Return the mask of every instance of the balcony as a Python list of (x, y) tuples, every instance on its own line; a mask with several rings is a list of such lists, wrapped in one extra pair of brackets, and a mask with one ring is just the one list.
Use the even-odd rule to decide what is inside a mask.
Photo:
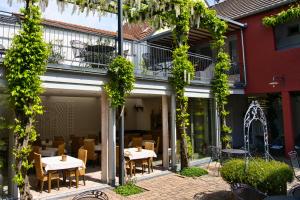
[[(44, 39), (51, 47), (51, 54), (48, 61), (48, 70), (63, 70), (76, 72), (100, 74), (106, 74), (108, 65), (116, 55), (117, 46), (116, 37), (111, 35), (103, 35), (95, 31), (71, 30), (66, 27), (44, 25)], [(128, 40), (124, 40), (124, 56), (134, 64), (135, 68), (135, 74), (138, 79), (161, 80), (166, 80), (171, 76), (172, 60), (172, 50), (166, 47)], [(189, 58), (195, 67), (195, 78), (191, 84), (204, 84), (209, 85), (213, 76), (214, 62), (212, 58), (194, 53), (189, 53)], [(18, 33), (20, 26), (17, 21), (7, 20), (7, 18), (0, 17), (0, 63), (5, 56), (5, 52), (11, 45), (13, 36)], [(229, 71), (230, 77), (231, 84), (239, 83), (240, 71), (238, 65), (233, 65), (233, 68)]]

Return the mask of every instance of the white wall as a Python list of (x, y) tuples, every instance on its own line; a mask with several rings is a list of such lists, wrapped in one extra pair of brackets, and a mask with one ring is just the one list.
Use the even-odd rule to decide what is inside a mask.
[(46, 112), (41, 116), (38, 117), (37, 131), (40, 135), (41, 139), (53, 139), (53, 136), (64, 136), (65, 140), (69, 139), (69, 135), (72, 134), (79, 136), (86, 136), (89, 134), (96, 134), (98, 135), (101, 129), (101, 120), (100, 99), (96, 97), (65, 97), (51, 96), (43, 97), (43, 103)]
[[(156, 97), (158, 98), (128, 98), (126, 101), (126, 107), (125, 126), (125, 130), (151, 130), (151, 113), (153, 110), (155, 114), (161, 113), (161, 97)], [(141, 100), (142, 100), (143, 107), (143, 111), (139, 110), (140, 111), (136, 111), (135, 107), (136, 103)]]

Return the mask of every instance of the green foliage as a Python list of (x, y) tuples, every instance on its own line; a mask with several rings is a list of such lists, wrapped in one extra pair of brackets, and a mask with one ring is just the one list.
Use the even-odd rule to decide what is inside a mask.
[(123, 196), (128, 196), (141, 193), (144, 191), (143, 189), (137, 186), (132, 182), (128, 182), (127, 184), (120, 186), (119, 186), (113, 190), (118, 194), (119, 194)]
[(267, 17), (264, 17), (262, 21), (265, 26), (269, 27), (273, 27), (278, 25), (281, 24), (287, 23), (300, 18), (300, 5), (296, 5), (298, 6), (291, 6), (289, 9), (281, 11), (281, 12), (275, 15)]
[(27, 1), (26, 9), (21, 9), (21, 13), (25, 16), (22, 22), (22, 27), (18, 35), (14, 36), (11, 48), (7, 51), (4, 59), (4, 63), (6, 70), (6, 79), (8, 84), (9, 102), (15, 113), (15, 121), (13, 129), (13, 133), (15, 134), (15, 143), (14, 154), (16, 161), (14, 168), (16, 172), (15, 180), (20, 190), (21, 198), (27, 199), (23, 196), (27, 191), (25, 180), (27, 176), (27, 170), (32, 166), (28, 162), (28, 158), (31, 148), (30, 143), (36, 140), (37, 134), (34, 125), (36, 114), (42, 114), (43, 110), (41, 104), (41, 100), (40, 95), (42, 91), (40, 76), (44, 74), (49, 53), (49, 47), (43, 40), (43, 32), (41, 24), (41, 14), (39, 6), (34, 4), (38, 2), (37, 0)]
[(181, 170), (180, 174), (187, 177), (198, 177), (208, 174), (208, 172), (204, 169), (197, 167), (186, 167), (188, 168), (183, 168), (185, 169)]
[(134, 77), (134, 67), (132, 63), (125, 58), (120, 56), (117, 56), (112, 62), (109, 66), (108, 70), (108, 74), (110, 78), (109, 82), (105, 85), (105, 90), (109, 97), (111, 101), (111, 106), (115, 108), (119, 106), (123, 106), (125, 103), (125, 98), (129, 95), (131, 91), (134, 87), (135, 78)]
[(266, 161), (262, 159), (254, 159), (249, 161), (248, 171), (245, 167), (245, 161), (241, 159), (232, 159), (225, 163), (221, 169), (220, 172), (223, 179), (230, 184), (235, 183), (244, 183), (254, 187), (265, 193), (269, 195), (286, 194), (286, 183), (293, 181), (293, 172), (291, 168), (286, 164), (282, 162), (274, 161)]

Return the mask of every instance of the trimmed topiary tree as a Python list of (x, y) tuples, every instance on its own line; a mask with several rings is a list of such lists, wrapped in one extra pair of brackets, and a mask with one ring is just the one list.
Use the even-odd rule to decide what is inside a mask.
[(15, 122), (13, 128), (14, 138), (14, 151), (15, 163), (13, 167), (16, 173), (14, 180), (18, 187), (20, 192), (20, 197), (22, 200), (31, 199), (30, 191), (29, 189), (27, 171), (33, 165), (28, 161), (28, 157), (31, 151), (31, 146), (30, 144), (36, 140), (37, 134), (34, 125), (36, 115), (43, 112), (40, 95), (42, 91), (40, 76), (44, 74), (49, 53), (49, 49), (43, 38), (43, 30), (41, 24), (41, 14), (39, 6), (37, 4), (39, 0), (26, 0), (26, 7), (20, 11), (24, 16), (22, 23), (22, 27), (18, 35), (14, 37), (11, 48), (6, 53), (4, 61), (6, 72), (6, 77), (8, 85), (9, 101), (15, 115)]
[(262, 159), (257, 158), (249, 161), (248, 169), (246, 171), (245, 161), (242, 159), (232, 159), (226, 162), (221, 169), (220, 172), (223, 179), (230, 184), (235, 183), (244, 183), (256, 188), (265, 193), (271, 195), (286, 194), (287, 190), (287, 182), (291, 182), (293, 179), (293, 170), (286, 164), (282, 162), (271, 160), (273, 161), (266, 161)]

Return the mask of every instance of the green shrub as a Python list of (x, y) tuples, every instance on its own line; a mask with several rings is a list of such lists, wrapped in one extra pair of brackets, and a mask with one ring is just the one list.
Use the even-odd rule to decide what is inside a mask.
[(132, 182), (128, 182), (128, 183), (122, 186), (119, 186), (113, 190), (118, 194), (119, 194), (123, 196), (128, 196), (141, 193), (144, 191), (143, 189), (137, 186)]
[(180, 174), (187, 177), (200, 177), (200, 176), (208, 174), (208, 172), (204, 169), (197, 167), (189, 167), (187, 168), (183, 168), (185, 169), (181, 170)]
[(254, 159), (249, 161), (248, 169), (246, 172), (245, 165), (245, 161), (241, 159), (233, 159), (226, 162), (223, 166), (220, 171), (222, 178), (230, 184), (235, 183), (244, 183), (256, 188), (265, 193), (269, 195), (286, 194), (286, 186), (287, 182), (291, 182), (293, 179), (293, 172), (291, 168), (285, 163), (276, 161), (272, 161), (268, 162), (262, 159)]

